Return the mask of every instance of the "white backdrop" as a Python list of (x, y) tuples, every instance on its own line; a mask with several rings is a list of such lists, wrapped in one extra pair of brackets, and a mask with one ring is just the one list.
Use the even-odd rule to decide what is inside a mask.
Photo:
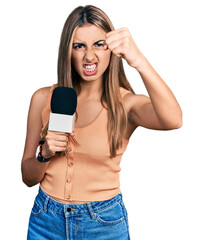
[[(129, 217), (131, 239), (142, 240), (203, 240), (203, 195), (202, 187), (203, 183), (202, 124), (203, 120), (202, 107), (203, 100), (202, 93), (202, 86), (203, 76), (202, 72), (203, 38), (201, 34), (203, 18), (200, 5), (201, 1), (173, 0), (111, 1), (60, 0), (56, 1), (45, 0), (41, 1), (11, 0), (0, 3), (0, 29), (1, 33), (0, 56), (0, 71), (1, 91), (0, 95), (1, 113), (1, 172), (0, 176), (1, 192), (0, 202), (1, 210), (1, 239), (26, 239), (28, 221), (33, 202), (38, 190), (38, 185), (31, 188), (27, 187), (21, 180), (21, 160), (24, 148), (28, 110), (32, 94), (39, 88), (52, 85), (57, 82), (57, 56), (60, 37), (64, 22), (71, 11), (77, 6), (91, 4), (99, 7), (105, 11), (113, 23), (115, 28), (128, 27), (138, 47), (159, 74), (174, 93), (183, 111), (183, 127), (177, 130), (167, 131), (150, 130), (140, 127), (131, 136), (129, 144), (121, 162), (121, 189)], [(141, 78), (136, 70), (128, 66), (124, 59), (124, 65), (127, 77), (136, 93), (148, 95)]]

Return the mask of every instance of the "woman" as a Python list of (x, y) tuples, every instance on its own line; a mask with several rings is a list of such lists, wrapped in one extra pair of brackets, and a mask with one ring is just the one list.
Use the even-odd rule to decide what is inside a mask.
[[(120, 161), (132, 134), (137, 127), (141, 126), (152, 129), (175, 129), (182, 126), (182, 114), (181, 109), (172, 92), (156, 72), (136, 45), (127, 28), (122, 28), (115, 30), (109, 19), (103, 11), (93, 6), (89, 5), (84, 7), (79, 7), (72, 11), (65, 23), (61, 37), (58, 60), (58, 83), (38, 90), (32, 96), (28, 117), (27, 134), (24, 153), (22, 160), (22, 177), (25, 184), (30, 187), (40, 183), (39, 192), (34, 202), (29, 222), (28, 239), (100, 239), (104, 240), (117, 239), (130, 239), (127, 213), (119, 186)], [(69, 134), (47, 130), (50, 111), (50, 102), (53, 90), (59, 85), (76, 89), (77, 95), (77, 115), (73, 133)], [(129, 65), (138, 71), (145, 85), (150, 97), (142, 95), (136, 95), (126, 78), (123, 67), (122, 58), (126, 60)], [(36, 150), (40, 140), (40, 155), (36, 156)], [(60, 156), (55, 152), (61, 152)]]

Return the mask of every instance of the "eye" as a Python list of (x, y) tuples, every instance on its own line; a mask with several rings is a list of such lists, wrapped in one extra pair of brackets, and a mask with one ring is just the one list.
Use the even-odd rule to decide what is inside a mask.
[(104, 44), (102, 43), (96, 43), (95, 46), (98, 47), (104, 47)]
[(75, 49), (82, 49), (85, 45), (81, 43), (82, 44), (74, 44), (73, 47)]

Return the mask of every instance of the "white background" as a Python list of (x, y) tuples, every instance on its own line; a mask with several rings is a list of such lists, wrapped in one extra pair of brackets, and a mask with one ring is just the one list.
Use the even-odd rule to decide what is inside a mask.
[[(1, 212), (1, 238), (8, 239), (26, 239), (28, 221), (33, 202), (38, 190), (38, 185), (31, 188), (27, 187), (21, 180), (21, 160), (24, 148), (28, 110), (32, 94), (39, 88), (52, 85), (57, 82), (57, 56), (61, 32), (65, 21), (71, 11), (76, 7), (80, 5), (92, 4), (101, 8), (110, 18), (115, 28), (128, 27), (138, 47), (159, 74), (174, 93), (183, 111), (183, 125), (180, 129), (169, 131), (156, 131), (139, 127), (132, 135), (129, 144), (121, 162), (121, 189), (129, 217), (130, 233), (132, 240), (203, 240), (203, 169), (202, 136), (203, 108), (202, 85), (203, 77), (202, 70), (203, 38), (201, 34), (203, 18), (202, 14), (201, 1), (174, 0), (166, 1), (162, 0), (122, 1), (77, 1), (73, 0), (61, 1), (40, 0), (30, 1), (8, 1), (0, 4), (0, 29), (1, 33), (0, 42), (0, 72), (1, 90), (0, 94), (1, 114), (1, 172), (0, 176), (1, 192), (0, 202)], [(124, 59), (124, 65), (127, 77), (136, 93), (148, 95), (139, 73), (134, 69), (128, 66)]]

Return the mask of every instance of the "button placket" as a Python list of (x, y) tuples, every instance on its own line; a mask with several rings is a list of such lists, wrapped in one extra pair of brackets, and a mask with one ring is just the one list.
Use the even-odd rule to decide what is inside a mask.
[(67, 165), (66, 182), (65, 187), (66, 189), (65, 194), (65, 198), (68, 200), (72, 199), (71, 198), (71, 192), (72, 184), (73, 168), (73, 144), (70, 142), (69, 142), (67, 150), (68, 154), (66, 155), (67, 157)]

